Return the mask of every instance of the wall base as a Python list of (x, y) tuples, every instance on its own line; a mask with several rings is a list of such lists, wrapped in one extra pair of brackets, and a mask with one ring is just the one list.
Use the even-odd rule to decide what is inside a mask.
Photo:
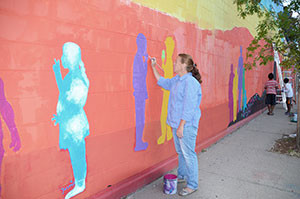
[[(120, 198), (129, 194), (150, 183), (159, 178), (167, 172), (177, 167), (177, 155), (174, 155), (166, 160), (159, 163), (145, 170), (144, 171), (118, 183), (88, 198), (89, 199), (110, 199), (114, 198), (115, 199)], [(263, 113), (266, 109), (266, 108), (260, 110), (239, 122), (229, 127), (215, 136), (198, 145), (196, 148), (196, 152), (199, 153), (202, 149), (206, 148), (215, 143), (222, 138), (227, 135), (233, 132), (239, 128), (243, 126), (259, 115)]]

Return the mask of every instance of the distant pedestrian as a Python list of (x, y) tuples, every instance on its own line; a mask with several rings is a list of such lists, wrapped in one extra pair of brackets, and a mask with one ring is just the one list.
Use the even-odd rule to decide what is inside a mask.
[(268, 76), (269, 80), (266, 83), (264, 88), (266, 89), (266, 102), (268, 109), (268, 115), (274, 115), (273, 111), (276, 104), (276, 96), (277, 92), (276, 89), (278, 89), (278, 83), (274, 80), (274, 76), (273, 73), (269, 73)]
[(286, 95), (286, 99), (287, 109), (288, 109), (286, 113), (284, 114), (289, 115), (291, 114), (290, 110), (291, 112), (292, 103), (293, 95), (293, 91), (291, 83), (289, 83), (289, 79), (287, 78), (285, 78), (284, 81), (285, 85), (284, 83), (284, 89), (283, 89)]

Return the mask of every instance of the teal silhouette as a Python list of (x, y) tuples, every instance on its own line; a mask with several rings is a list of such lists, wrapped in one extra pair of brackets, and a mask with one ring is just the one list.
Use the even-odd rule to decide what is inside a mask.
[(244, 110), (246, 110), (245, 109), (247, 105), (247, 99), (245, 85), (245, 70), (243, 66), (244, 65), (243, 62), (242, 50), (242, 46), (240, 46), (240, 56), (238, 62), (238, 88), (239, 92), (238, 101), (238, 107), (239, 111)]
[(60, 149), (68, 150), (70, 156), (75, 182), (75, 186), (64, 198), (68, 199), (84, 191), (85, 189), (85, 182), (87, 170), (86, 156), (85, 137), (89, 135), (89, 124), (84, 109), (88, 95), (89, 81), (86, 75), (84, 65), (81, 59), (81, 49), (76, 43), (68, 42), (63, 45), (63, 54), (61, 58), (61, 62), (64, 68), (70, 70), (63, 80), (61, 72), (60, 61), (55, 59), (54, 58), (55, 63), (53, 68), (59, 92), (59, 97), (56, 110), (56, 114), (52, 120), (55, 120), (55, 125), (59, 123), (59, 145)]

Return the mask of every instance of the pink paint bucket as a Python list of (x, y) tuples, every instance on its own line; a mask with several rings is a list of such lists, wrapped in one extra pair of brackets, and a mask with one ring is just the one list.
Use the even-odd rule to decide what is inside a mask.
[(164, 177), (164, 193), (169, 195), (174, 194), (176, 194), (177, 190), (177, 176), (173, 174), (166, 174)]

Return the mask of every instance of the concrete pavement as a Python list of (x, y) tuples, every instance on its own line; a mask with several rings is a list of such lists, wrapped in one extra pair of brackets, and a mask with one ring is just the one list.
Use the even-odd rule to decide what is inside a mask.
[[(208, 148), (206, 152), (202, 152), (198, 155), (199, 165), (199, 187), (198, 191), (191, 195), (184, 198), (197, 199), (300, 199), (300, 158), (269, 152), (276, 139), (281, 138), (283, 134), (290, 134), (295, 132), (296, 128), (296, 123), (291, 123), (288, 117), (284, 115), (284, 110), (281, 105), (277, 105), (274, 116), (270, 116), (265, 112), (231, 134), (225, 137), (215, 144)], [(163, 193), (163, 180), (162, 177), (127, 197), (129, 199), (178, 199), (183, 197), (177, 195), (167, 195)], [(179, 184), (178, 190), (181, 190), (185, 184)], [(169, 173), (176, 173), (176, 169)]]

